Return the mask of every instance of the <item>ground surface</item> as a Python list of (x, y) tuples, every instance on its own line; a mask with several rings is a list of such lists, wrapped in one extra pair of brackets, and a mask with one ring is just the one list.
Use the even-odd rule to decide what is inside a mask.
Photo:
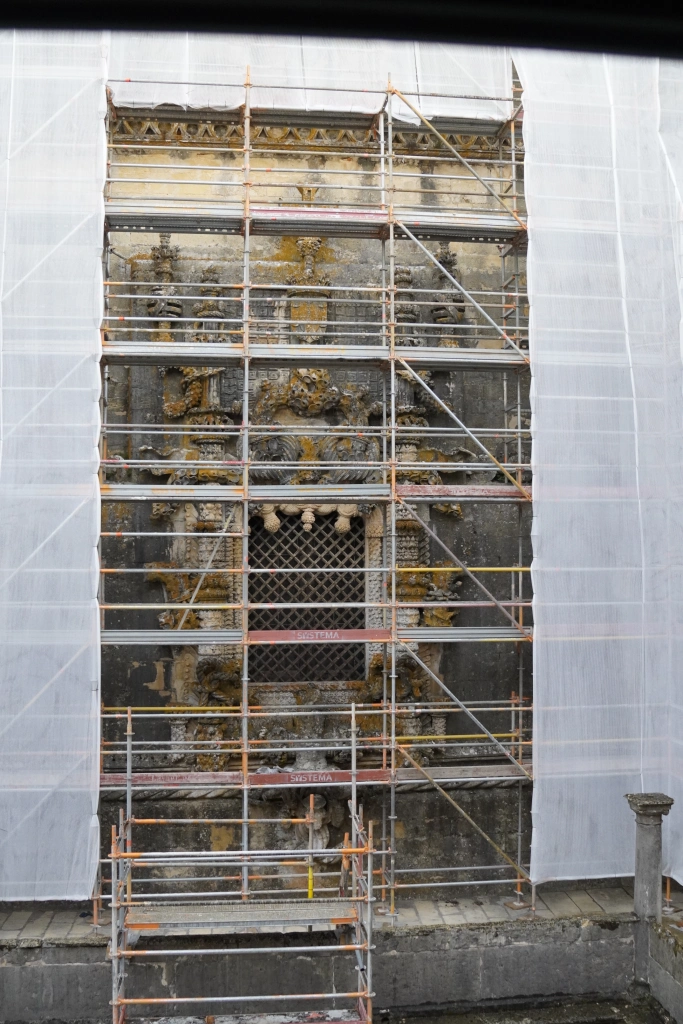
[[(378, 1016), (378, 1024), (673, 1024), (672, 1019), (662, 1009), (652, 1002), (636, 1005), (623, 1001), (612, 1000), (603, 1002), (583, 1003), (567, 1003), (537, 1007), (527, 1007), (508, 1010), (484, 1010), (476, 1013), (398, 1016), (382, 1012)], [(210, 1017), (165, 1017), (150, 1019), (136, 1018), (136, 1024), (271, 1024), (273, 1018), (266, 1015), (218, 1015)], [(281, 1024), (327, 1024), (343, 1024), (344, 1018), (343, 1010), (326, 1014), (282, 1014), (279, 1018)], [(110, 1024), (109, 1019), (100, 1021), (41, 1021), (40, 1024)]]
[[(378, 905), (375, 923), (376, 928), (412, 928), (461, 925), (511, 921), (533, 917), (549, 920), (554, 919), (629, 914), (633, 909), (632, 896), (625, 888), (613, 887), (538, 891), (535, 913), (527, 903), (518, 909), (510, 905), (515, 900), (512, 894), (487, 898), (453, 897), (447, 900), (423, 900), (399, 901), (395, 919), (382, 913), (382, 907)], [(66, 945), (105, 945), (109, 940), (109, 914), (105, 908), (101, 913), (99, 926), (94, 926), (91, 909), (82, 907), (67, 910), (38, 904), (23, 908), (18, 904), (13, 907), (6, 905), (0, 911), (0, 947), (25, 947), (45, 944)], [(676, 894), (675, 903), (677, 910), (683, 910), (683, 895)], [(673, 918), (680, 921), (680, 912)]]

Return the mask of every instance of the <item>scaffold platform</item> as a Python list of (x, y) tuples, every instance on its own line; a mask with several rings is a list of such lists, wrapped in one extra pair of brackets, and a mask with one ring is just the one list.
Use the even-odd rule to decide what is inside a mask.
[[(146, 232), (210, 233), (240, 235), (243, 231), (244, 213), (242, 204), (196, 203), (189, 204), (147, 200), (143, 203), (108, 200), (105, 209), (106, 225), (110, 232)], [(269, 206), (254, 204), (249, 211), (250, 230), (253, 235), (281, 235), (372, 238), (381, 240), (388, 237), (388, 211), (347, 208)], [(522, 225), (510, 214), (503, 211), (477, 209), (437, 212), (398, 208), (395, 216), (422, 240), (463, 241), (502, 244), (513, 242), (525, 234)], [(396, 238), (406, 237), (398, 227)]]
[[(260, 902), (226, 903), (179, 904), (131, 908), (126, 915), (126, 928), (132, 933), (165, 937), (187, 937), (199, 935), (218, 935), (305, 932), (329, 932), (341, 927), (354, 925), (358, 919), (354, 904), (346, 901), (317, 900), (276, 900)], [(136, 941), (133, 934), (130, 941)]]

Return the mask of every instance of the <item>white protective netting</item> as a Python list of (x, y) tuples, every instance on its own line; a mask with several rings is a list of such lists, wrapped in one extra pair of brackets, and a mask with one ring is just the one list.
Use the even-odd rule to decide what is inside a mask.
[(91, 894), (99, 852), (97, 819), (99, 710), (99, 646), (96, 547), (99, 535), (98, 464), (99, 333), (102, 289), (103, 188), (106, 154), (104, 130), (104, 59), (101, 36), (94, 34), (11, 32), (0, 33), (0, 233), (0, 362), (0, 773), (0, 900), (86, 898)]
[[(678, 212), (671, 166), (682, 169), (681, 148), (669, 154), (659, 131), (659, 65), (656, 60), (519, 51), (512, 53), (524, 86), (527, 202), (529, 210), (534, 497), (535, 721), (532, 874), (535, 880), (626, 875), (634, 871), (634, 821), (623, 794), (632, 791), (664, 790), (679, 801), (667, 823), (666, 870), (682, 881), (680, 754), (681, 574), (683, 559), (683, 404), (680, 325)], [(680, 109), (683, 92), (678, 64), (667, 78), (669, 106)]]
[[(629, 874), (633, 869), (633, 819), (622, 794), (632, 790), (664, 789), (679, 801), (667, 823), (667, 870), (683, 882), (680, 686), (683, 550), (683, 408), (681, 340), (683, 145), (683, 64), (518, 50), (514, 56), (525, 90), (533, 365), (536, 774), (532, 874), (536, 880)], [(89, 896), (96, 868), (99, 671), (96, 545), (99, 527), (97, 483), (98, 374), (105, 147), (103, 45), (98, 34), (0, 34), (1, 215), (0, 538), (0, 899), (71, 898)], [(110, 78), (119, 105), (240, 106), (244, 66), (251, 65), (255, 107), (373, 112), (381, 107), (387, 74), (429, 115), (499, 119), (510, 112), (509, 95), (508, 54), (504, 49), (223, 36), (119, 34), (112, 38)], [(429, 91), (479, 98), (437, 100)], [(378, 89), (364, 96), (347, 89)]]
[[(677, 802), (677, 812), (673, 809), (667, 821), (665, 857), (665, 871), (683, 883), (683, 704), (680, 680), (683, 661), (683, 541), (678, 534), (678, 548), (671, 551), (671, 661), (669, 677), (668, 710), (668, 792)], [(679, 339), (683, 352), (683, 61), (661, 61), (659, 70), (660, 133), (673, 186), (674, 242), (676, 270), (681, 316)], [(672, 469), (674, 476), (672, 482), (674, 503), (683, 501), (681, 458)], [(676, 427), (680, 443), (683, 417), (679, 417)]]
[[(97, 454), (103, 225), (106, 148), (104, 126), (107, 56), (104, 37), (97, 34), (7, 32), (0, 35), (0, 116), (2, 120), (0, 302), (0, 640), (3, 645), (0, 675), (0, 900), (85, 898), (90, 895), (98, 860), (99, 660), (96, 545), (99, 533)], [(229, 108), (242, 105), (245, 64), (267, 85), (288, 83), (292, 90), (254, 89), (255, 104), (285, 108), (376, 111), (384, 96), (350, 94), (346, 88), (383, 89), (392, 69), (398, 86), (412, 92), (440, 91), (475, 97), (443, 100), (421, 96), (431, 114), (499, 119), (511, 108), (506, 98), (509, 84), (503, 50), (213, 36), (114, 35), (109, 78), (163, 78), (163, 86), (113, 83), (118, 103), (172, 103)], [(208, 80), (237, 85), (223, 90), (183, 84)]]
[[(248, 66), (253, 87), (251, 99), (252, 108), (375, 113), (383, 106), (389, 74), (394, 84), (428, 117), (456, 117), (500, 120), (510, 115), (510, 86), (509, 57), (505, 48), (319, 38), (179, 33), (113, 33), (111, 42), (110, 83), (115, 104), (148, 107), (173, 104), (181, 107), (235, 109), (243, 105), (245, 72)], [(396, 117), (415, 122), (416, 118), (409, 108), (398, 101), (393, 109)], [(436, 98), (429, 93), (447, 94)]]

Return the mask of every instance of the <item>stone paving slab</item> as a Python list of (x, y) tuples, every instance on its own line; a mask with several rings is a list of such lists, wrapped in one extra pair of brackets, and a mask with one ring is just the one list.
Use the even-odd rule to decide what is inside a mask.
[(427, 927), (442, 926), (445, 922), (439, 911), (439, 906), (438, 902), (429, 900), (414, 900), (413, 905), (415, 910), (420, 924)]
[[(583, 912), (567, 893), (561, 892), (550, 892), (548, 893), (543, 893), (543, 902), (555, 917), (574, 917)], [(602, 913), (600, 906), (596, 903), (594, 912)]]
[(614, 888), (600, 889), (587, 889), (588, 894), (595, 900), (605, 913), (617, 914), (624, 913), (628, 913), (633, 911), (633, 898), (627, 891), (619, 887)]
[[(494, 923), (504, 923), (508, 921), (539, 919), (543, 920), (629, 914), (633, 914), (633, 899), (631, 893), (620, 887), (598, 890), (570, 889), (563, 891), (546, 891), (542, 889), (536, 896), (536, 907), (534, 911), (528, 906), (529, 896), (523, 895), (527, 906), (517, 909), (510, 905), (515, 897), (512, 893), (506, 897), (484, 899), (462, 898), (450, 901), (431, 901), (427, 900), (398, 902), (395, 920), (388, 917), (377, 917), (375, 927), (380, 929), (438, 926), (440, 917), (446, 926)], [(683, 896), (680, 901), (683, 908)]]
[(440, 911), (446, 925), (453, 926), (462, 925), (466, 923), (466, 919), (462, 910), (459, 906), (448, 904), (441, 904)]
[(504, 903), (496, 904), (492, 902), (484, 902), (481, 908), (487, 919), (492, 922), (505, 922), (514, 919), (514, 912), (505, 906)]
[[(450, 900), (429, 900), (399, 901), (395, 918), (378, 913), (375, 918), (375, 929), (400, 929), (461, 927), (531, 920), (546, 920), (631, 914), (633, 910), (632, 894), (625, 888), (616, 886), (609, 888), (568, 888), (564, 890), (549, 890), (539, 886), (534, 913), (529, 907), (516, 909), (510, 905), (515, 895), (481, 898), (463, 897)], [(47, 945), (107, 945), (110, 932), (110, 914), (105, 908), (101, 913), (99, 926), (94, 926), (90, 915), (83, 916), (81, 909), (52, 911), (38, 905), (37, 909), (0, 911), (0, 947)], [(674, 893), (673, 902), (679, 927), (683, 901), (683, 894)], [(210, 922), (197, 921), (197, 928), (205, 927), (208, 935), (212, 931)]]
[(30, 911), (15, 911), (10, 913), (6, 921), (4, 922), (3, 929), (5, 931), (18, 933), (25, 927), (32, 915)]
[(466, 920), (469, 924), (483, 924), (487, 923), (488, 919), (483, 909), (483, 902), (478, 904), (472, 899), (459, 899), (459, 903)]
[(577, 905), (581, 913), (591, 915), (601, 913), (602, 909), (601, 907), (588, 892), (578, 891), (576, 892), (571, 892), (570, 897), (573, 902)]
[(541, 898), (537, 895), (536, 902), (536, 907), (533, 913), (534, 917), (541, 920), (551, 920), (556, 919), (556, 915), (547, 907)]
[(28, 922), (21, 930), (21, 934), (22, 938), (42, 938), (45, 934), (53, 919), (53, 915), (50, 911), (36, 916), (32, 915)]

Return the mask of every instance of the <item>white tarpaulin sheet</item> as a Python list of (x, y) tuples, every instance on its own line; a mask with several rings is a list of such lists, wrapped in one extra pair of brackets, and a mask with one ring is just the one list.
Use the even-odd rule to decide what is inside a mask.
[[(533, 386), (536, 771), (532, 873), (535, 879), (623, 875), (633, 871), (633, 818), (622, 795), (629, 791), (663, 789), (678, 801), (667, 823), (667, 870), (683, 882), (680, 673), (683, 656), (683, 386), (681, 347), (683, 143), (683, 65), (646, 60), (521, 51), (514, 55), (525, 89)], [(0, 33), (0, 231), (0, 734), (0, 899), (75, 898), (90, 894), (98, 857), (97, 800), (99, 675), (96, 547), (98, 532), (97, 452), (103, 207), (105, 62), (99, 34)], [(373, 112), (381, 107), (388, 76), (430, 116), (501, 119), (510, 112), (508, 53), (503, 49), (305, 39), (123, 33), (112, 35), (109, 75), (117, 104), (236, 108), (243, 102), (243, 70), (250, 65), (254, 107)]]
[[(88, 898), (98, 862), (99, 646), (97, 595), (99, 371), (102, 284), (101, 261), (106, 153), (104, 126), (108, 39), (98, 34), (5, 32), (0, 35), (0, 168), (0, 640), (0, 900)], [(113, 36), (110, 77), (163, 77), (167, 85), (125, 88), (125, 102), (241, 105), (243, 88), (219, 91), (172, 83), (200, 81), (242, 82), (247, 62), (266, 84), (294, 84), (297, 89), (254, 92), (258, 102), (270, 106), (378, 110), (384, 95), (351, 96), (343, 87), (383, 89), (393, 69), (398, 87), (474, 95), (475, 100), (434, 100), (429, 111), (499, 117), (508, 105), (476, 97), (508, 94), (503, 51), (315, 41), (123, 34)], [(311, 100), (310, 85), (328, 86)]]
[[(529, 209), (534, 501), (535, 711), (532, 876), (537, 880), (633, 874), (634, 820), (623, 795), (631, 791), (665, 791), (678, 801), (665, 827), (665, 870), (683, 881), (680, 682), (683, 648), (683, 405), (680, 321), (680, 200), (676, 197), (672, 166), (683, 169), (679, 128), (683, 92), (680, 68), (661, 68), (656, 60), (524, 51), (512, 53), (524, 86), (527, 200)], [(665, 82), (672, 143), (660, 132), (660, 90)]]
[[(173, 104), (183, 107), (235, 109), (243, 104), (245, 73), (248, 66), (253, 87), (251, 98), (252, 108), (376, 113), (383, 106), (388, 79), (428, 116), (502, 120), (509, 115), (511, 93), (509, 56), (505, 48), (319, 38), (178, 33), (113, 33), (111, 40), (110, 84), (115, 104), (148, 107)], [(404, 104), (395, 104), (395, 116), (414, 122), (415, 116)], [(429, 93), (446, 94), (437, 98)]]
[(99, 34), (0, 32), (0, 459), (0, 900), (89, 898), (99, 857), (97, 825), (99, 709), (99, 649), (96, 546), (99, 534), (98, 454), (99, 338), (102, 287), (103, 189), (106, 152), (104, 130), (104, 55)]

